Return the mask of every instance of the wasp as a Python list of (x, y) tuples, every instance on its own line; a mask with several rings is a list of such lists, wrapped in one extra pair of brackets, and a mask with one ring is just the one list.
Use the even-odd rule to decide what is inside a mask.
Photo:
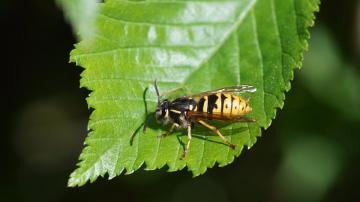
[(155, 116), (157, 121), (165, 125), (172, 124), (168, 132), (160, 137), (164, 137), (172, 133), (174, 129), (180, 128), (187, 129), (188, 140), (183, 154), (181, 158), (185, 159), (186, 155), (189, 151), (190, 145), (192, 138), (192, 129), (195, 124), (199, 124), (209, 129), (217, 134), (223, 141), (226, 145), (235, 150), (236, 145), (232, 144), (215, 126), (211, 125), (206, 121), (210, 120), (214, 120), (230, 122), (255, 122), (255, 120), (244, 116), (253, 110), (249, 105), (249, 101), (238, 95), (235, 93), (251, 92), (255, 92), (256, 88), (250, 85), (240, 85), (222, 88), (204, 92), (188, 96), (183, 96), (172, 100), (166, 99), (162, 99), (155, 79), (154, 84), (158, 100), (157, 107), (154, 113), (151, 114), (144, 124), (143, 130), (145, 131), (153, 116)]

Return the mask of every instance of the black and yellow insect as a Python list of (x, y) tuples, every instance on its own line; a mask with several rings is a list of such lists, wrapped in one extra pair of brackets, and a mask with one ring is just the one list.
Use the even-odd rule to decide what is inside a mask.
[[(157, 110), (153, 113), (158, 121), (166, 125), (168, 124), (172, 124), (170, 130), (165, 134), (163, 136), (169, 135), (175, 128), (182, 128), (187, 129), (188, 141), (181, 159), (185, 159), (187, 153), (188, 153), (192, 137), (191, 129), (196, 122), (213, 131), (230, 147), (234, 149), (235, 145), (229, 142), (221, 133), (217, 128), (207, 123), (207, 120), (216, 120), (234, 122), (254, 122), (255, 120), (244, 116), (253, 110), (249, 105), (249, 101), (234, 93), (253, 92), (257, 91), (255, 87), (248, 85), (241, 85), (223, 88), (192, 95), (180, 97), (173, 100), (161, 99), (161, 97), (155, 80), (154, 84), (158, 99)], [(144, 132), (151, 119), (150, 117), (144, 124)]]

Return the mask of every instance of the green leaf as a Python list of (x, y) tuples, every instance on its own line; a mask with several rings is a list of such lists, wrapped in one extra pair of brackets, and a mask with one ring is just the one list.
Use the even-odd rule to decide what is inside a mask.
[[(107, 172), (110, 179), (124, 172), (130, 174), (144, 165), (146, 170), (154, 170), (167, 165), (170, 171), (177, 171), (186, 167), (195, 176), (205, 173), (207, 169), (215, 165), (224, 166), (232, 162), (241, 152), (244, 146), (250, 148), (261, 133), (261, 128), (267, 128), (275, 117), (277, 108), (282, 108), (285, 97), (284, 92), (290, 89), (290, 81), (293, 77), (293, 69), (301, 66), (302, 55), (307, 46), (306, 40), (310, 37), (307, 28), (313, 24), (314, 12), (318, 10), (318, 0), (292, 0), (192, 1), (146, 1), (136, 2), (130, 1), (108, 0), (100, 6), (96, 23), (97, 31), (92, 39), (81, 41), (71, 53), (71, 61), (85, 68), (82, 74), (81, 85), (92, 91), (87, 100), (89, 107), (94, 108), (89, 124), (90, 132), (85, 142), (86, 146), (80, 156), (79, 167), (71, 174), (68, 186), (81, 186), (89, 180), (93, 182), (99, 176), (104, 176)], [(146, 117), (146, 105), (149, 112), (156, 108), (156, 96), (152, 83), (156, 79), (162, 92), (178, 87), (184, 87), (194, 93), (237, 84), (248, 84), (256, 86), (258, 92), (242, 95), (247, 98), (251, 97), (250, 103), (253, 109), (249, 116), (256, 119), (256, 123), (243, 123), (231, 124), (220, 129), (237, 148), (233, 150), (221, 143), (221, 139), (210, 131), (199, 129), (193, 133), (194, 137), (191, 144), (189, 153), (184, 161), (180, 159), (184, 149), (182, 144), (188, 142), (183, 130), (162, 139), (157, 137), (169, 128), (153, 123), (145, 134), (140, 129), (130, 145), (130, 138)]]
[(92, 34), (95, 30), (94, 23), (96, 18), (97, 12), (97, 5), (98, 0), (55, 0), (55, 1), (64, 11), (65, 16), (66, 18), (71, 24), (76, 34), (82, 38), (86, 38), (91, 37), (91, 32)]

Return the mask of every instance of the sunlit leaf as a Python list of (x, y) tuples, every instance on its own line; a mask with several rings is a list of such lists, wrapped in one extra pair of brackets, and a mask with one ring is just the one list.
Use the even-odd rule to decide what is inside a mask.
[(98, 0), (55, 0), (58, 5), (63, 9), (65, 17), (69, 21), (72, 26), (75, 33), (81, 38), (86, 38), (91, 37), (91, 34), (94, 33), (95, 29), (94, 24), (97, 14), (97, 10)]
[[(277, 108), (282, 108), (285, 97), (284, 92), (290, 89), (290, 81), (293, 77), (293, 69), (301, 66), (302, 54), (307, 47), (308, 29), (313, 23), (314, 13), (318, 8), (318, 0), (260, 0), (224, 1), (130, 1), (108, 0), (99, 7), (95, 37), (79, 43), (71, 53), (71, 61), (85, 68), (82, 74), (81, 85), (92, 91), (87, 100), (90, 107), (94, 109), (89, 122), (90, 132), (85, 142), (86, 146), (81, 154), (79, 166), (70, 176), (69, 186), (81, 185), (107, 173), (110, 179), (124, 172), (129, 174), (143, 166), (149, 171), (167, 165), (170, 171), (182, 170), (185, 166), (195, 176), (202, 174), (216, 163), (220, 166), (224, 166), (232, 162), (241, 152), (244, 146), (250, 148), (261, 133), (261, 128), (267, 128), (275, 117)], [(169, 128), (153, 123), (145, 134), (140, 129), (130, 145), (130, 138), (139, 127), (146, 117), (146, 105), (149, 112), (155, 109), (157, 100), (152, 83), (156, 79), (162, 92), (178, 87), (184, 87), (194, 93), (237, 84), (249, 84), (257, 87), (257, 92), (242, 95), (247, 98), (251, 97), (250, 103), (254, 111), (249, 116), (256, 119), (256, 123), (247, 123), (231, 124), (220, 129), (232, 143), (238, 146), (233, 150), (221, 143), (221, 139), (210, 131), (202, 130), (199, 126), (195, 126), (194, 137), (190, 147), (190, 151), (185, 160), (179, 159), (184, 149), (182, 145), (188, 141), (182, 130), (162, 139), (157, 137)]]

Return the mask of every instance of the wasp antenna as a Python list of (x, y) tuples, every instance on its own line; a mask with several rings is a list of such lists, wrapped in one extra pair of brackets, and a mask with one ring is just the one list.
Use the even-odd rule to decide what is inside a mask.
[(155, 113), (151, 113), (147, 118), (144, 124), (143, 132), (145, 133), (148, 125), (149, 125), (152, 120)]
[(160, 103), (160, 94), (157, 86), (157, 82), (155, 78), (154, 84), (157, 96), (158, 100), (158, 103)]

